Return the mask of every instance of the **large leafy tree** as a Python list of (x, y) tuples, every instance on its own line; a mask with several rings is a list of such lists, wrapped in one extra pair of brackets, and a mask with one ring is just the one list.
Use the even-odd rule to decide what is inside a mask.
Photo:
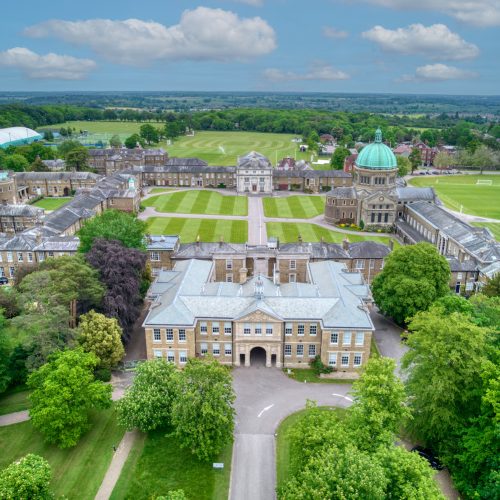
[(161, 359), (147, 361), (138, 365), (133, 383), (127, 390), (124, 396), (117, 405), (119, 423), (128, 430), (136, 428), (144, 432), (168, 426), (171, 421), (171, 408), (175, 397), (178, 372), (174, 365)]
[(399, 324), (403, 324), (417, 312), (425, 310), (437, 299), (449, 293), (450, 268), (445, 258), (438, 253), (434, 246), (428, 243), (420, 243), (415, 245), (407, 246), (396, 249), (387, 257), (383, 270), (374, 279), (372, 285), (372, 291), (374, 299), (381, 312), (392, 317)]
[(350, 155), (350, 151), (346, 148), (341, 146), (338, 146), (335, 150), (331, 158), (330, 165), (332, 169), (338, 170), (342, 170), (344, 165), (344, 161), (346, 157)]
[(13, 154), (4, 157), (2, 161), (2, 167), (6, 170), (11, 170), (16, 172), (20, 172), (25, 171), (29, 169), (29, 163), (27, 159), (23, 155), (19, 154)]
[(398, 176), (401, 177), (405, 177), (409, 173), (411, 169), (411, 165), (409, 159), (406, 157), (399, 155), (395, 158), (397, 158), (398, 172)]
[(143, 301), (140, 294), (141, 284), (145, 270), (146, 256), (144, 252), (131, 248), (127, 248), (117, 241), (97, 239), (86, 256), (87, 261), (100, 273), (101, 280), (106, 286), (107, 290), (101, 308), (105, 315), (117, 319), (122, 327), (124, 340), (128, 339), (134, 323), (140, 313), (140, 307)]
[(79, 251), (85, 253), (89, 251), (96, 239), (116, 240), (122, 243), (127, 248), (145, 249), (144, 237), (146, 230), (146, 223), (138, 219), (133, 215), (125, 212), (114, 210), (106, 210), (105, 212), (93, 218), (86, 221), (78, 234), (80, 241)]
[(214, 360), (202, 360), (191, 358), (179, 378), (177, 394), (172, 409), (172, 423), (181, 446), (188, 449), (201, 460), (208, 460), (219, 453), (232, 439), (235, 412), (233, 406), (235, 397), (229, 370)]
[(112, 369), (120, 362), (125, 353), (121, 339), (122, 330), (115, 318), (109, 318), (92, 310), (88, 313), (81, 316), (78, 331), (78, 341), (85, 352), (91, 352), (95, 354), (99, 360), (99, 368), (105, 368)]
[(490, 297), (500, 297), (500, 272), (499, 271), (493, 278), (488, 281), (481, 291), (484, 295), (486, 295)]
[(418, 169), (420, 165), (421, 167), (422, 161), (422, 155), (420, 149), (416, 148), (414, 148), (410, 154), (408, 158), (410, 162), (412, 175), (414, 171), (414, 170)]
[(28, 454), (15, 462), (11, 463), (7, 468), (0, 472), (0, 498), (11, 500), (23, 500), (27, 499), (38, 500), (48, 500), (54, 498), (49, 488), (52, 472), (49, 464), (43, 457), (33, 454)]
[(81, 147), (71, 151), (67, 153), (66, 158), (66, 167), (68, 170), (85, 171), (88, 167), (89, 154), (87, 148)]
[(370, 359), (360, 377), (353, 385), (354, 402), (350, 410), (350, 420), (355, 432), (355, 437), (358, 447), (372, 451), (381, 445), (391, 445), (404, 419), (409, 417), (409, 412), (405, 402), (405, 390), (404, 385), (394, 372), (396, 365), (394, 360), (384, 357)]
[(72, 350), (62, 351), (53, 354), (47, 363), (31, 374), (28, 379), (28, 386), (32, 391), (30, 398), (32, 405), (30, 412), (31, 422), (44, 436), (46, 441), (55, 444), (61, 448), (68, 448), (76, 445), (83, 433), (89, 429), (89, 410), (96, 408), (108, 408), (111, 403), (111, 386), (95, 380), (93, 373), (98, 363), (97, 357), (91, 353), (84, 353), (82, 348)]
[(125, 145), (128, 149), (132, 149), (136, 148), (138, 144), (141, 146), (145, 146), (145, 142), (143, 138), (138, 134), (134, 134), (125, 139), (124, 143)]
[(149, 124), (143, 124), (140, 128), (140, 136), (149, 144), (153, 143), (157, 143), (159, 140), (159, 135), (157, 130), (153, 125)]

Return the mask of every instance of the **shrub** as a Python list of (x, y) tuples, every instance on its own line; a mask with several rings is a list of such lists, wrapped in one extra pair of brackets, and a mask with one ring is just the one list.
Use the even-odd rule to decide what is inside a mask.
[(111, 379), (111, 370), (108, 368), (99, 368), (101, 369), (97, 369), (94, 373), (95, 379), (104, 382), (109, 382)]
[(333, 370), (333, 368), (329, 366), (323, 364), (319, 355), (317, 355), (310, 363), (311, 368), (312, 368), (316, 375), (331, 373)]

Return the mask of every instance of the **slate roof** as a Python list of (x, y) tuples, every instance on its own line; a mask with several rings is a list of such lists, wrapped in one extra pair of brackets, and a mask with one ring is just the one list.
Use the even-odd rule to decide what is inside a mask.
[(211, 259), (214, 253), (227, 253), (232, 254), (244, 252), (246, 248), (246, 244), (236, 244), (232, 243), (230, 244), (223, 242), (196, 242), (190, 243), (180, 244), (178, 250), (174, 253), (173, 257), (177, 259)]
[(72, 180), (93, 180), (97, 181), (104, 178), (103, 176), (90, 172), (20, 172), (16, 174), (16, 180), (21, 181), (31, 180), (36, 181), (36, 180), (43, 181)]
[(349, 243), (348, 248), (348, 253), (352, 259), (375, 259), (377, 258), (382, 259), (386, 257), (391, 251), (389, 247), (383, 244), (372, 241), (367, 240), (367, 241), (358, 242), (354, 243)]
[(436, 201), (436, 195), (434, 189), (431, 187), (424, 187), (420, 188), (416, 187), (396, 187), (396, 193), (399, 201), (416, 201), (421, 200)]
[(475, 261), (471, 259), (463, 261), (464, 262), (459, 261), (456, 257), (450, 256), (444, 256), (448, 262), (450, 266), (450, 270), (453, 272), (470, 272), (475, 271), (478, 269), (477, 265)]
[(147, 243), (147, 250), (174, 250), (176, 246), (179, 241), (179, 236), (175, 235), (149, 235)]
[(334, 197), (340, 199), (357, 199), (357, 192), (355, 188), (353, 187), (334, 187), (328, 194), (327, 196)]
[(180, 167), (178, 166), (193, 167), (207, 167), (208, 163), (198, 158), (182, 158), (172, 157), (167, 160), (165, 164), (167, 166)]
[(34, 206), (28, 205), (0, 205), (0, 216), (25, 217), (38, 217), (44, 215), (44, 210), (40, 208)]

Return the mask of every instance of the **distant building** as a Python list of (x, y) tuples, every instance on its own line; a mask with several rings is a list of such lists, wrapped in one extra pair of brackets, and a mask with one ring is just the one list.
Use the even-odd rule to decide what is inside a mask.
[(43, 136), (35, 131), (31, 129), (24, 127), (12, 127), (0, 129), (0, 148), (6, 149), (10, 146), (17, 146), (21, 145), (28, 144), (42, 140)]
[(286, 171), (291, 170), (313, 170), (310, 164), (303, 160), (296, 161), (295, 159), (290, 157), (286, 157), (281, 160), (276, 167), (277, 170), (282, 170)]
[(236, 167), (236, 177), (237, 193), (271, 194), (273, 190), (273, 168), (269, 159), (259, 153), (253, 151), (238, 159), (238, 163)]

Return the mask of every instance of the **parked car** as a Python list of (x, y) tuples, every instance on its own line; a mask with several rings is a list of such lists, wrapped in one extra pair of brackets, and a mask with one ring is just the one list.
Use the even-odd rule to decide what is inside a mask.
[(422, 458), (426, 459), (432, 468), (436, 470), (442, 470), (444, 467), (435, 456), (431, 450), (427, 448), (420, 446), (415, 446), (410, 450), (419, 454)]
[(9, 282), (7, 277), (3, 276), (1, 276), (0, 279), (0, 285), (7, 285), (8, 283)]

